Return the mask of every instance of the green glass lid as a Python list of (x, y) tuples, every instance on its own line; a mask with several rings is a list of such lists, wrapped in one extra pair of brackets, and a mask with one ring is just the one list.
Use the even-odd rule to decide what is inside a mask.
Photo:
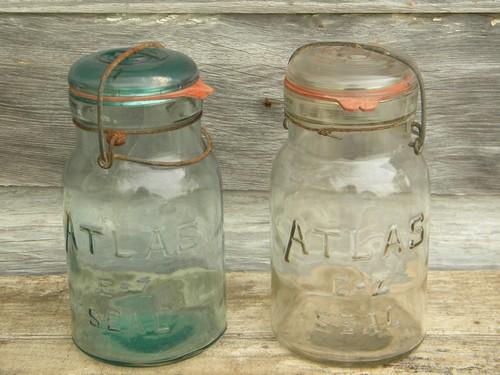
[[(191, 58), (180, 52), (169, 49), (152, 47), (144, 49), (128, 57), (115, 67), (105, 82), (104, 95), (104, 105), (141, 105), (145, 101), (167, 100), (173, 97), (187, 96), (202, 99), (213, 91), (199, 80), (199, 72), (196, 64)], [(79, 99), (95, 103), (102, 74), (111, 63), (129, 48), (116, 48), (87, 55), (81, 58), (71, 67), (68, 78), (70, 89), (70, 95)]]

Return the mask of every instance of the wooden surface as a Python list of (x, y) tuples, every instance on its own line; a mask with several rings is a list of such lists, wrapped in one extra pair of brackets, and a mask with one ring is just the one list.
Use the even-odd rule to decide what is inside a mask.
[(418, 13), (447, 13), (484, 12), (489, 13), (500, 12), (500, 4), (494, 0), (484, 0), (480, 1), (468, 0), (416, 0), (410, 1), (388, 0), (352, 0), (342, 1), (320, 0), (210, 0), (160, 0), (152, 1), (130, 0), (115, 1), (93, 0), (0, 0), (0, 12), (29, 12), (52, 13), (56, 12), (73, 13), (205, 13), (213, 14), (218, 13)]
[[(303, 15), (289, 14), (166, 15), (2, 14), (0, 18), (0, 141), (0, 185), (60, 186), (62, 166), (74, 145), (75, 131), (68, 112), (66, 75), (71, 64), (84, 54), (109, 47), (130, 45), (143, 40), (159, 39), (173, 48), (186, 52), (198, 62), (203, 79), (216, 88), (217, 93), (206, 102), (204, 121), (214, 134), (216, 153), (221, 165), (225, 190), (268, 190), (271, 162), (287, 135), (281, 126), (283, 109), (279, 104), (268, 108), (263, 105), (265, 98), (281, 99), (283, 74), (288, 58), (295, 48), (308, 42), (333, 39), (377, 43), (402, 50), (417, 60), (426, 79), (429, 105), (427, 142), (425, 152), (430, 168), (433, 194), (500, 194), (500, 109), (500, 23), (500, 15), (490, 14), (421, 15), (382, 14), (374, 15)], [(36, 4), (65, 3), (56, 1), (28, 2), (2, 1), (3, 9), (23, 3), (36, 12)], [(75, 6), (66, 9), (79, 9), (85, 2), (77, 2)], [(306, 1), (288, 2), (298, 7)], [(483, 2), (469, 2), (481, 9)], [(241, 7), (258, 3), (246, 1)]]
[(26, 276), (0, 278), (0, 339), (0, 375), (35, 374), (156, 374), (160, 373), (193, 375), (200, 374), (288, 374), (406, 374), (413, 373), (438, 374), (494, 374), (500, 371), (499, 357), (500, 337), (498, 314), (500, 303), (498, 292), (500, 285), (500, 271), (432, 271), (429, 275), (429, 301), (427, 311), (427, 336), (422, 345), (408, 357), (388, 365), (362, 369), (336, 367), (302, 359), (279, 345), (270, 329), (269, 273), (231, 273), (227, 275), (228, 285), (228, 330), (221, 340), (200, 355), (185, 361), (160, 368), (138, 369), (115, 367), (98, 362), (80, 352), (73, 344), (70, 337), (70, 317), (66, 278), (62, 275), (30, 277)]
[[(61, 193), (59, 188), (0, 188), (0, 274), (37, 274), (66, 272), (66, 267), (62, 221)], [(500, 196), (481, 197), (459, 196), (434, 196), (432, 199), (430, 240), (430, 267), (434, 269), (459, 269), (500, 268)], [(229, 191), (224, 193), (226, 266), (229, 271), (250, 270), (269, 270), (270, 250), (269, 238), (270, 234), (268, 194), (261, 192), (239, 192)]]

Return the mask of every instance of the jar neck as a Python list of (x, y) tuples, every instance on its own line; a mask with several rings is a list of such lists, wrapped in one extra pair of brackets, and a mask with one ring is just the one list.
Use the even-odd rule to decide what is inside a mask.
[[(201, 134), (201, 124), (199, 119), (191, 124), (175, 130), (167, 130), (170, 123), (174, 129), (174, 123), (189, 118), (202, 110), (202, 101), (190, 98), (179, 98), (152, 105), (136, 106), (104, 106), (102, 117), (104, 129), (121, 129), (127, 131), (150, 129), (156, 132), (152, 134), (133, 135), (129, 133), (126, 137), (125, 144), (114, 147), (114, 152), (137, 158), (159, 161), (176, 161), (192, 158), (202, 153), (205, 147)], [(70, 97), (70, 104), (73, 116), (80, 122), (92, 128), (96, 129), (97, 109), (95, 105)], [(98, 138), (97, 132), (77, 129), (78, 150), (95, 161), (99, 155)]]
[(332, 132), (330, 136), (320, 135), (315, 131), (303, 128), (298, 126), (291, 121), (287, 121), (289, 140), (290, 144), (297, 148), (301, 151), (316, 157), (335, 159), (347, 159), (352, 160), (380, 156), (393, 153), (399, 149), (412, 149), (408, 145), (411, 141), (411, 125), (412, 119), (409, 119), (400, 125), (379, 130), (367, 131)]
[[(128, 134), (123, 145), (114, 147), (114, 153), (124, 154), (132, 157), (150, 160), (161, 161), (177, 161), (196, 157), (204, 151), (205, 147), (201, 131), (201, 121), (199, 120), (194, 123), (179, 129), (151, 134), (132, 135)], [(98, 133), (96, 132), (77, 129), (77, 146), (79, 153), (96, 161), (99, 154), (98, 139)]]

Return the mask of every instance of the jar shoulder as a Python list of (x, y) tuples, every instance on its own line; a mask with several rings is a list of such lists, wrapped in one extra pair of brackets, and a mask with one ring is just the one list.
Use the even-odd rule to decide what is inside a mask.
[(220, 191), (222, 187), (220, 174), (216, 159), (211, 155), (199, 163), (179, 168), (157, 168), (124, 161), (116, 161), (110, 169), (103, 169), (98, 166), (96, 161), (80, 156), (75, 152), (65, 165), (63, 177), (63, 185), (65, 189), (76, 190), (87, 192), (98, 192), (118, 194), (133, 191), (153, 191), (178, 195), (182, 195), (197, 190), (211, 190)]
[(429, 177), (427, 165), (422, 155), (416, 155), (410, 147), (402, 147), (392, 152), (375, 155), (371, 157), (359, 159), (351, 159), (318, 157), (301, 151), (289, 143), (285, 143), (277, 155), (273, 163), (272, 174), (272, 189), (299, 190), (304, 188), (316, 190), (328, 190), (334, 193), (353, 193), (370, 192), (383, 195), (416, 191), (427, 195), (429, 191)]

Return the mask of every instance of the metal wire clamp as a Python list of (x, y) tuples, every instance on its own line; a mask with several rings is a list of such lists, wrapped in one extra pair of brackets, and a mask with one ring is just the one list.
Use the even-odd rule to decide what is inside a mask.
[[(416, 76), (419, 86), (421, 106), (421, 122), (414, 121), (411, 126), (411, 133), (417, 137), (409, 143), (409, 145), (417, 155), (421, 154), (424, 145), (426, 133), (426, 101), (423, 77), (415, 64), (410, 59), (390, 51), (382, 47), (365, 44), (344, 42), (320, 42), (315, 44), (321, 45), (344, 46), (363, 49), (389, 56), (399, 61), (409, 67)], [(316, 132), (320, 135), (336, 138), (332, 133), (339, 131), (347, 131), (345, 130), (340, 130), (335, 127), (331, 127), (315, 128), (298, 125), (301, 127)], [(283, 126), (287, 129), (286, 122), (288, 120), (297, 125), (298, 121), (285, 112), (285, 120)], [(291, 60), (300, 49), (311, 45), (307, 45), (296, 50), (289, 60)], [(370, 129), (357, 129), (357, 131), (368, 130), (379, 130), (377, 129)]]
[[(115, 68), (127, 58), (147, 48), (166, 48), (161, 42), (145, 42), (131, 48), (117, 56), (106, 68), (101, 76), (96, 99), (97, 105), (97, 127), (93, 127), (86, 125), (74, 118), (73, 119), (74, 124), (79, 128), (86, 131), (95, 131), (98, 133), (99, 155), (97, 161), (99, 166), (104, 169), (110, 169), (114, 160), (120, 160), (158, 167), (169, 168), (175, 168), (194, 164), (206, 158), (213, 151), (213, 143), (208, 131), (204, 128), (201, 129), (202, 133), (206, 140), (206, 146), (204, 151), (200, 154), (190, 159), (175, 161), (157, 161), (131, 157), (124, 154), (114, 153), (114, 148), (125, 144), (128, 135), (137, 135), (152, 134), (171, 131), (179, 129), (183, 127), (191, 125), (201, 118), (202, 113), (201, 111), (185, 119), (168, 124), (161, 127), (149, 129), (104, 129), (102, 118), (104, 103), (104, 91), (106, 82), (109, 77)], [(142, 97), (141, 101), (154, 100), (157, 98)]]

